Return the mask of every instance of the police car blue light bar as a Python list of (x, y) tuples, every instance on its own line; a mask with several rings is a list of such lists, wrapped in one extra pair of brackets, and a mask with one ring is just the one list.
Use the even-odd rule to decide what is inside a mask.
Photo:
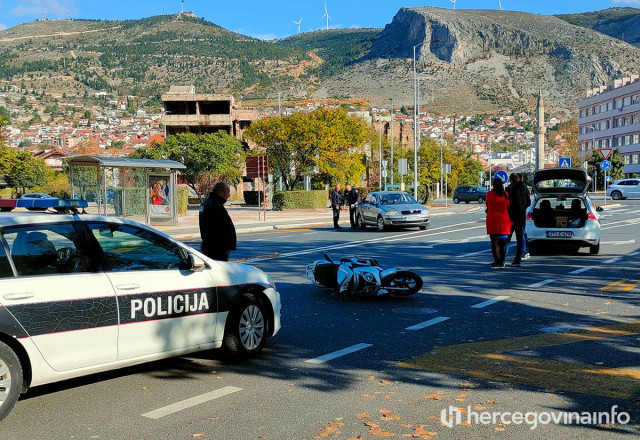
[(88, 207), (88, 202), (85, 200), (77, 199), (48, 198), (50, 199), (4, 199), (0, 200), (0, 209), (3, 211), (10, 211), (17, 207), (19, 208), (36, 209), (44, 210), (50, 208), (61, 211), (62, 210), (82, 209)]

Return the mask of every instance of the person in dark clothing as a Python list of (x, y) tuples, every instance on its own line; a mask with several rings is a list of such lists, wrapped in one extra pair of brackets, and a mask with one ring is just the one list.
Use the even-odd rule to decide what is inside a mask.
[(222, 261), (228, 261), (230, 251), (237, 250), (237, 242), (236, 231), (231, 218), (224, 206), (230, 195), (230, 188), (228, 184), (220, 181), (214, 185), (208, 197), (201, 205), (199, 215), (199, 227), (202, 240), (202, 253), (212, 259)]
[(333, 214), (333, 221), (335, 230), (341, 228), (338, 223), (339, 221), (340, 211), (345, 202), (343, 196), (340, 192), (341, 188), (341, 184), (337, 184), (331, 194), (331, 203)]
[(526, 212), (530, 204), (530, 198), (528, 189), (516, 173), (510, 174), (510, 184), (507, 190), (510, 199), (509, 214), (512, 224), (510, 236), (515, 232), (517, 245), (516, 248), (516, 254), (511, 264), (512, 266), (519, 267), (521, 264), (521, 260), (523, 253), (524, 245), (524, 231), (526, 220)]
[(355, 217), (356, 215), (357, 206), (360, 201), (360, 196), (356, 188), (352, 188), (350, 184), (346, 184), (346, 186), (344, 194), (345, 204), (349, 205), (349, 209), (351, 229), (356, 227)]

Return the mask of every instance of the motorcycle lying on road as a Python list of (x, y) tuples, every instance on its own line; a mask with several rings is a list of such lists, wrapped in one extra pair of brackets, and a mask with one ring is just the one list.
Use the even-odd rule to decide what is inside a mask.
[(334, 263), (330, 256), (324, 253), (324, 259), (315, 261), (307, 267), (307, 278), (320, 287), (330, 288), (334, 290), (333, 297), (343, 302), (346, 296), (363, 297), (372, 297), (389, 295), (400, 296), (409, 296), (419, 292), (423, 285), (423, 279), (414, 272), (381, 267), (376, 259), (367, 257), (345, 257)]

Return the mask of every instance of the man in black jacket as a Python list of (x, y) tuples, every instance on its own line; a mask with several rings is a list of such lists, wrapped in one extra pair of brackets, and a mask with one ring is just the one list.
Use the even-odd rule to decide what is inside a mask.
[(355, 217), (358, 203), (360, 202), (360, 196), (357, 189), (353, 188), (348, 182), (346, 185), (344, 194), (345, 204), (349, 205), (350, 220), (351, 228), (355, 228), (356, 226)]
[(230, 251), (237, 250), (237, 241), (235, 228), (231, 219), (227, 211), (224, 206), (230, 195), (230, 188), (227, 183), (220, 181), (214, 185), (208, 197), (203, 203), (200, 208), (199, 217), (199, 225), (202, 242), (202, 253), (211, 259), (223, 261), (228, 261)]
[(506, 189), (509, 195), (510, 201), (509, 213), (512, 223), (512, 233), (515, 232), (517, 244), (516, 249), (516, 254), (511, 265), (516, 267), (520, 266), (524, 245), (524, 229), (526, 221), (526, 212), (531, 202), (528, 188), (517, 173), (510, 174), (510, 184)]
[(335, 230), (341, 228), (338, 223), (341, 209), (344, 204), (344, 199), (341, 193), (340, 194), (341, 185), (337, 184), (331, 194), (331, 203), (333, 214), (333, 221)]

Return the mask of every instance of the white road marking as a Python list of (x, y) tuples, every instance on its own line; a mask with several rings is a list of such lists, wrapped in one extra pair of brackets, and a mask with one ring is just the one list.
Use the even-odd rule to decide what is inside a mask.
[(318, 232), (316, 231), (311, 231), (313, 232), (308, 232), (300, 234), (301, 235), (308, 235), (315, 234)]
[[(491, 249), (486, 249), (484, 250), (475, 252), (467, 254), (461, 255), (456, 256), (455, 258), (464, 258), (480, 254), (491, 252)], [(516, 246), (516, 244), (509, 244), (507, 247), (507, 251), (511, 248)]]
[(618, 257), (602, 262), (602, 264), (611, 264), (619, 261), (623, 258), (621, 257)]
[(552, 283), (556, 281), (556, 279), (547, 279), (540, 282), (526, 286), (529, 288), (536, 288)]
[(289, 238), (293, 236), (291, 235), (287, 235), (283, 236), (279, 236), (278, 238)]
[(608, 245), (618, 245), (629, 244), (633, 244), (637, 241), (634, 239), (630, 239), (632, 240), (620, 241), (604, 241), (600, 242), (601, 244)]
[(160, 408), (159, 409), (142, 414), (143, 417), (154, 419), (158, 419), (197, 405), (234, 393), (242, 390), (243, 389), (231, 386), (228, 386), (223, 388), (197, 396)]
[(631, 256), (636, 256), (640, 254), (640, 252), (634, 252), (627, 255)]
[(585, 272), (594, 268), (595, 267), (582, 267), (584, 268), (577, 269), (573, 271), (569, 272), (569, 274), (579, 274)]
[(451, 318), (447, 317), (438, 317), (427, 321), (423, 322), (406, 328), (405, 330), (414, 331), (414, 330), (418, 330), (434, 325), (447, 320)]
[(353, 346), (324, 355), (313, 359), (305, 360), (306, 363), (316, 364), (320, 364), (337, 358), (372, 346), (372, 344), (361, 343)]
[(483, 308), (498, 302), (501, 301), (508, 299), (511, 296), (498, 296), (494, 298), (493, 299), (487, 300), (478, 304), (471, 306), (471, 308), (477, 308), (475, 309)]
[(593, 327), (590, 325), (584, 325), (580, 324), (582, 325), (573, 325), (559, 326), (545, 327), (541, 329), (542, 332), (549, 333), (557, 333), (570, 331), (572, 330), (588, 328)]
[[(278, 258), (282, 258), (317, 253), (321, 251), (327, 251), (354, 247), (369, 243), (382, 242), (391, 242), (407, 240), (412, 240), (420, 236), (430, 236), (444, 234), (452, 234), (451, 226), (444, 226), (444, 227), (433, 229), (426, 231), (414, 231), (392, 236), (385, 236), (372, 239), (344, 243), (340, 243), (321, 247), (313, 248), (281, 254), (280, 256), (271, 258), (252, 259), (246, 261), (247, 263), (256, 262), (261, 262)], [(484, 225), (478, 225), (476, 221), (459, 223), (457, 226), (472, 224), (477, 225), (468, 228), (455, 230), (455, 232), (459, 232), (472, 229), (484, 228)], [(445, 229), (447, 231), (439, 231)]]

